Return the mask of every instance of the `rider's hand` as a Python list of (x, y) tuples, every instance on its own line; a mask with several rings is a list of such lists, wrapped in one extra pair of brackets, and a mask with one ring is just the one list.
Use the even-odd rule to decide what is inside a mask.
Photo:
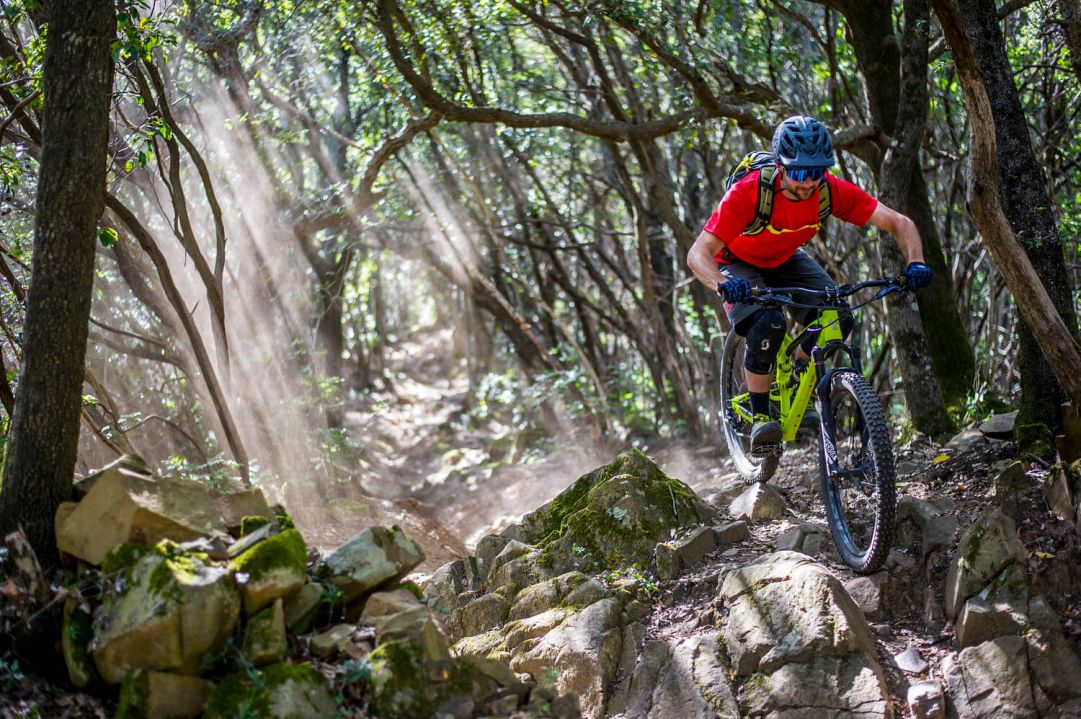
[(746, 279), (737, 277), (728, 280), (718, 285), (717, 292), (726, 301), (734, 304), (748, 301), (751, 296), (751, 287), (749, 283)]
[(914, 291), (921, 289), (929, 285), (933, 276), (931, 268), (926, 264), (922, 262), (913, 262), (908, 264), (903, 273), (903, 276), (906, 280), (905, 288)]

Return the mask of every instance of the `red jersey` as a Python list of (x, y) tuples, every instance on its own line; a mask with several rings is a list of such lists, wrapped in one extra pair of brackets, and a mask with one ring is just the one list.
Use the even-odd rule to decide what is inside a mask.
[[(793, 256), (798, 249), (816, 235), (819, 229), (819, 199), (817, 193), (803, 201), (791, 200), (780, 189), (780, 172), (776, 173), (774, 181), (775, 190), (770, 223), (762, 233), (748, 236), (741, 233), (754, 221), (760, 172), (756, 170), (749, 173), (729, 189), (704, 227), (706, 231), (722, 240), (735, 258), (753, 266), (769, 269), (779, 266)], [(827, 173), (824, 177), (830, 188), (831, 215), (861, 227), (865, 225), (877, 206), (877, 200), (852, 183)], [(718, 255), (717, 262), (725, 262)]]

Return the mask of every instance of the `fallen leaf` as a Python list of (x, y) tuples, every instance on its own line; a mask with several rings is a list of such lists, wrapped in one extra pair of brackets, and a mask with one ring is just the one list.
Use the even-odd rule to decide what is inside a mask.
[(1050, 559), (1055, 558), (1056, 554), (1045, 552), (1037, 551), (1033, 553), (1037, 558), (1044, 559)]
[(944, 453), (939, 455), (932, 459), (932, 463), (940, 463), (949, 459), (950, 459), (949, 455)]

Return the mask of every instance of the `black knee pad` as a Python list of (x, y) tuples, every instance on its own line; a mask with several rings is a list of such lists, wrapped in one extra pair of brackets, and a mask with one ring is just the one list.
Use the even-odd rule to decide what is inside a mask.
[(769, 374), (773, 369), (775, 358), (786, 330), (785, 315), (778, 309), (763, 309), (756, 312), (746, 334), (746, 345), (744, 363), (745, 368), (754, 374)]

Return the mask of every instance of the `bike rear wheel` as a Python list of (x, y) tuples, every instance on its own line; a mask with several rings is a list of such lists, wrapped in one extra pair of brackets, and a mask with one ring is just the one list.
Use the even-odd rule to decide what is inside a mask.
[[(725, 341), (721, 363), (720, 389), (722, 430), (735, 467), (746, 483), (765, 482), (774, 475), (779, 462), (778, 454), (774, 454), (761, 458), (750, 455), (750, 434), (753, 423), (746, 418), (754, 415), (750, 410), (746, 381), (743, 370), (744, 338), (730, 331)], [(742, 414), (734, 409), (732, 400), (736, 398)]]
[(835, 544), (843, 560), (857, 573), (868, 574), (878, 570), (885, 560), (892, 545), (895, 525), (896, 505), (895, 474), (892, 442), (882, 409), (872, 388), (862, 376), (853, 371), (834, 374), (831, 384), (831, 409), (834, 420), (834, 443), (840, 473), (835, 479), (827, 476), (824, 458), (820, 455), (823, 496), (827, 518)]

